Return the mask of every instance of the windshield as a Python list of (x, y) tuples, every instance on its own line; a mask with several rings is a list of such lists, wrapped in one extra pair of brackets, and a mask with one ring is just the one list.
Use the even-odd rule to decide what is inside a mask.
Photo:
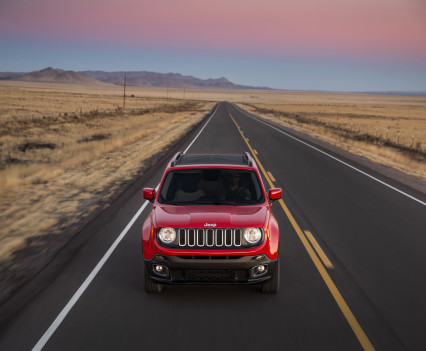
[(165, 203), (177, 205), (186, 205), (193, 204), (200, 205), (204, 204), (233, 205), (250, 205), (264, 203), (264, 195), (257, 175), (254, 171), (237, 169), (191, 169), (189, 170), (175, 170), (168, 172), (160, 190), (158, 201), (161, 203)]

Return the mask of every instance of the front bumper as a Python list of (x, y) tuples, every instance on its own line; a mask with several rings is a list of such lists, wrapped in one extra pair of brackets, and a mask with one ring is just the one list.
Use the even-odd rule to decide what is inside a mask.
[(266, 255), (242, 256), (184, 256), (156, 255), (150, 260), (145, 260), (146, 271), (150, 278), (158, 283), (167, 284), (256, 284), (269, 280), (275, 271), (278, 261), (269, 259)]

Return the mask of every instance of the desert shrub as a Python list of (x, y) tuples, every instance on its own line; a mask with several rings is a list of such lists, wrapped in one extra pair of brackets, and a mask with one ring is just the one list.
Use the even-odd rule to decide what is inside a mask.
[(25, 153), (27, 150), (38, 149), (47, 149), (54, 150), (57, 146), (56, 144), (52, 143), (47, 143), (31, 142), (28, 142), (18, 145), (18, 150)]
[(102, 133), (98, 133), (96, 134), (91, 135), (93, 136), (83, 138), (83, 139), (78, 140), (78, 143), (88, 142), (104, 140), (110, 138), (111, 136), (111, 134), (110, 133), (106, 134)]

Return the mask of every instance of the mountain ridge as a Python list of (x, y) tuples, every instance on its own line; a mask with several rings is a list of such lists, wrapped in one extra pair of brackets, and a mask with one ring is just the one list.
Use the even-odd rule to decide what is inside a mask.
[(21, 74), (11, 79), (13, 80), (26, 81), (30, 82), (51, 83), (80, 84), (103, 84), (102, 82), (93, 78), (92, 77), (69, 70), (55, 69), (51, 67), (47, 67), (47, 68), (37, 71)]
[[(161, 73), (146, 71), (128, 71), (126, 74), (126, 84), (130, 86), (159, 87), (182, 88), (201, 88), (236, 89), (270, 89), (266, 87), (254, 87), (235, 84), (231, 82), (226, 78), (222, 77), (215, 79), (202, 79), (188, 75), (186, 76), (179, 73)], [(103, 71), (81, 71), (80, 73), (87, 75), (102, 81), (117, 85), (122, 85), (124, 81), (124, 71), (107, 72)]]
[(191, 89), (271, 89), (267, 87), (254, 87), (235, 84), (231, 82), (223, 76), (216, 79), (202, 79), (188, 75), (186, 76), (179, 73), (161, 73), (145, 71), (130, 71), (126, 72), (122, 71), (109, 72), (103, 71), (77, 71), (57, 69), (50, 67), (40, 70), (27, 73), (0, 72), (0, 80), (13, 80), (33, 82), (48, 83), (81, 84), (92, 84), (96, 85), (103, 84), (123, 85), (124, 81), (124, 73), (126, 73), (126, 84), (129, 86), (152, 87), (184, 88)]

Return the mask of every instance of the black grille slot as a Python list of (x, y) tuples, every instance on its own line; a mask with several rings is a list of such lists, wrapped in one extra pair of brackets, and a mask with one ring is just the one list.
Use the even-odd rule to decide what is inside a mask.
[(241, 246), (242, 236), (241, 229), (236, 229), (234, 232), (234, 245), (237, 246)]
[(191, 229), (187, 230), (187, 242), (189, 247), (194, 247), (196, 244), (195, 231), (194, 229)]
[(203, 229), (198, 229), (197, 232), (197, 246), (204, 246), (205, 244), (204, 232)]
[(176, 269), (178, 270), (172, 270), (171, 274), (173, 281), (200, 282), (215, 282), (222, 283), (239, 281), (243, 282), (249, 280), (249, 274), (248, 270), (239, 269), (235, 270), (221, 270), (205, 269), (191, 270), (193, 269), (182, 270)]
[(206, 243), (207, 241), (207, 246), (211, 246), (210, 247), (214, 245), (214, 230), (212, 229), (208, 229), (206, 235), (207, 233), (207, 238)]
[(248, 273), (244, 270), (184, 270), (184, 279), (188, 281), (209, 282), (223, 282), (239, 280), (244, 280), (248, 279)]
[(233, 245), (233, 231), (230, 229), (226, 229), (225, 232), (225, 246), (227, 246), (228, 247)]
[(186, 260), (196, 260), (200, 259), (205, 260), (235, 260), (241, 258), (245, 256), (204, 256), (206, 255), (200, 256), (181, 256), (181, 255), (176, 257)]
[(186, 244), (186, 233), (185, 229), (179, 229), (179, 233), (178, 231), (179, 237), (179, 246), (185, 246)]
[(223, 230), (221, 229), (217, 229), (216, 232), (216, 246), (221, 247), (219, 246), (223, 246)]
[(220, 281), (233, 280), (234, 276), (233, 271), (229, 270), (186, 270), (185, 273), (185, 277), (187, 280), (194, 281)]

